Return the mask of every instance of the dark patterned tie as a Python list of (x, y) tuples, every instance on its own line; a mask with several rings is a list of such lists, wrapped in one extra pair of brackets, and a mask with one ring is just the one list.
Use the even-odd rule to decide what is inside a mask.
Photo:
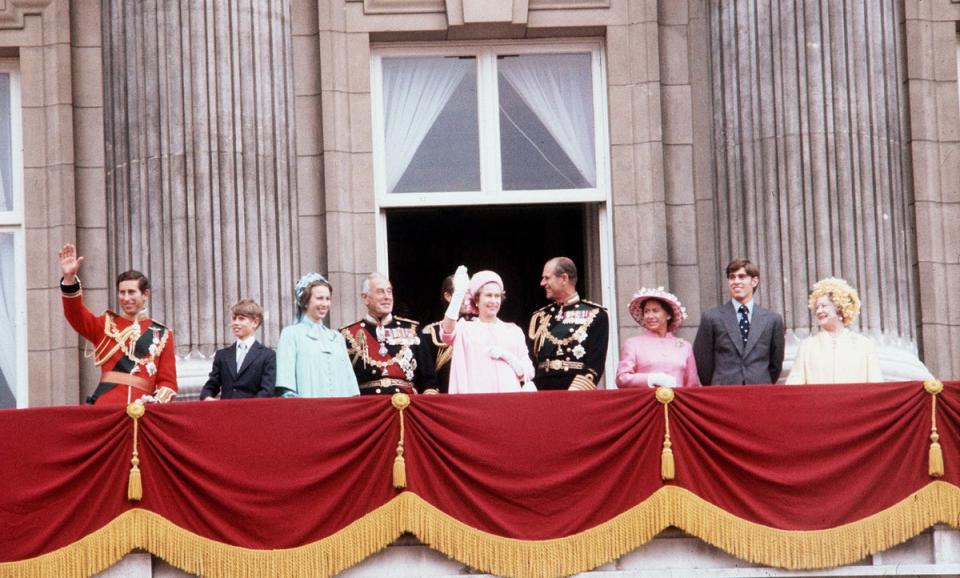
[(748, 338), (750, 327), (750, 323), (748, 313), (748, 309), (745, 305), (741, 304), (738, 310), (740, 314), (739, 326), (743, 341), (743, 344), (746, 345)]

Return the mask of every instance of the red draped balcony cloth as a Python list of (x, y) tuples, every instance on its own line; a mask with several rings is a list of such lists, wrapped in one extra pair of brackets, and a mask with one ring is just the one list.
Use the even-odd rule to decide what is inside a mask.
[[(359, 562), (409, 531), (436, 550), (482, 571), (511, 576), (559, 576), (589, 570), (642, 545), (668, 526), (675, 526), (741, 559), (784, 568), (822, 568), (853, 562), (907, 540), (937, 522), (960, 527), (960, 382), (892, 384), (718, 387), (675, 390), (672, 401), (652, 390), (412, 397), (402, 413), (389, 397), (338, 399), (279, 399), (150, 405), (137, 421), (122, 408), (76, 407), (0, 411), (0, 576), (86, 575), (105, 569), (133, 549), (144, 549), (189, 572), (215, 576), (270, 575), (327, 576)], [(131, 466), (135, 429), (138, 465)]]

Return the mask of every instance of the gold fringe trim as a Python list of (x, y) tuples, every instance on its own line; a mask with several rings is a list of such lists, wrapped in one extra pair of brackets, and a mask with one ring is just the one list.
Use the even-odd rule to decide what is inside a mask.
[(404, 532), (412, 532), (433, 548), (480, 571), (524, 578), (563, 576), (587, 571), (641, 546), (672, 525), (743, 560), (769, 566), (796, 569), (828, 568), (852, 563), (906, 541), (938, 522), (960, 527), (960, 488), (947, 482), (934, 481), (888, 509), (858, 521), (821, 531), (785, 531), (739, 519), (676, 485), (663, 487), (642, 503), (596, 527), (574, 535), (551, 540), (527, 541), (500, 537), (463, 524), (411, 492), (404, 492), (334, 535), (305, 546), (283, 550), (253, 550), (226, 545), (186, 531), (154, 513), (140, 509), (128, 510), (103, 528), (60, 550), (26, 561), (0, 564), (0, 575), (18, 578), (93, 574), (109, 567), (133, 549), (144, 549), (187, 572), (208, 576), (327, 576), (342, 571), (390, 544)]
[(146, 550), (182, 570), (195, 575), (227, 578), (273, 576), (312, 578), (322, 576), (331, 576), (365, 559), (396, 540), (402, 533), (402, 502), (395, 499), (332, 536), (302, 547), (280, 550), (258, 550), (235, 547), (208, 539), (183, 529), (155, 513), (138, 508), (125, 512), (104, 527), (73, 544), (48, 554), (25, 561), (0, 564), (0, 576), (15, 578), (47, 578), (51, 576), (90, 576), (107, 569), (133, 550)]

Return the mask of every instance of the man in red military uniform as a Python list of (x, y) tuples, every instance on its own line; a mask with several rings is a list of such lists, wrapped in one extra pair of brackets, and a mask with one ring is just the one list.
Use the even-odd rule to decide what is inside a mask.
[(378, 273), (373, 273), (364, 280), (360, 296), (369, 311), (364, 318), (341, 329), (360, 389), (361, 395), (385, 395), (397, 393), (438, 393), (432, 360), (425, 357), (425, 349), (422, 345), (416, 321), (394, 316), (392, 312), (394, 303), (392, 285), (386, 277)]
[(59, 253), (60, 265), (63, 276), (61, 281), (62, 301), (65, 317), (73, 328), (94, 346), (93, 361), (102, 371), (100, 382), (93, 395), (86, 399), (87, 403), (102, 405), (109, 404), (125, 405), (142, 398), (147, 401), (169, 402), (176, 396), (177, 388), (173, 335), (170, 329), (148, 317), (145, 306), (150, 296), (149, 280), (139, 271), (128, 271), (119, 275), (117, 281), (118, 302), (122, 313), (118, 314), (108, 310), (98, 317), (84, 305), (80, 281), (77, 276), (83, 257), (78, 257), (75, 246), (67, 243)]

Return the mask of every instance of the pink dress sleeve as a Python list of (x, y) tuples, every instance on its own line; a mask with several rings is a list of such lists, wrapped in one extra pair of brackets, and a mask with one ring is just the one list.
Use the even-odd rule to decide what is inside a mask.
[(695, 359), (691, 345), (687, 342), (687, 357), (684, 372), (684, 378), (681, 384), (682, 386), (695, 387), (701, 386), (697, 370)]
[(511, 332), (510, 337), (512, 344), (512, 352), (520, 361), (523, 367), (524, 381), (528, 381), (532, 380), (535, 374), (535, 370), (530, 357), (523, 332), (516, 324), (511, 324), (510, 330)]
[(622, 347), (620, 359), (616, 375), (616, 385), (621, 388), (632, 387), (647, 387), (647, 373), (635, 371), (639, 364), (638, 356), (641, 349), (640, 337), (634, 337), (625, 341)]

